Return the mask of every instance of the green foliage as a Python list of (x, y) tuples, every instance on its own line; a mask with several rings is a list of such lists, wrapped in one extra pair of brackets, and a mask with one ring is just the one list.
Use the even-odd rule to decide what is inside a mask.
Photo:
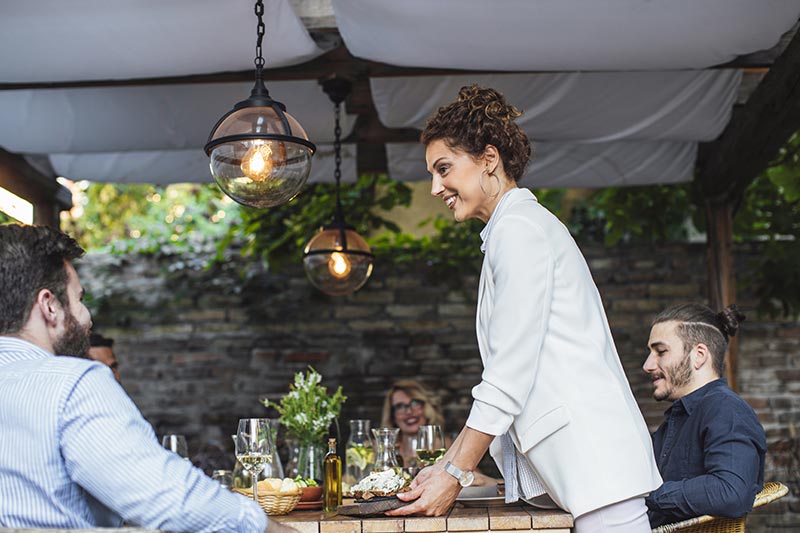
[(62, 229), (74, 237), (86, 249), (113, 253), (176, 254), (213, 248), (217, 241), (227, 232), (229, 224), (238, 217), (239, 208), (214, 185), (184, 184), (161, 186), (134, 184), (121, 184), (81, 183), (73, 191), (76, 215), (62, 223)]
[(420, 226), (432, 224), (437, 233), (431, 237), (426, 236), (419, 238), (407, 233), (387, 232), (370, 239), (370, 244), (377, 259), (393, 265), (425, 265), (429, 279), (455, 284), (459, 282), (464, 274), (471, 274), (479, 272), (482, 259), (480, 232), (483, 223), (474, 220), (456, 224), (452, 219), (438, 217), (421, 222)]
[[(331, 184), (312, 184), (289, 203), (266, 210), (259, 210), (243, 208), (241, 224), (235, 224), (231, 226), (219, 251), (238, 237), (244, 237), (242, 255), (259, 257), (274, 269), (286, 264), (300, 262), (305, 245), (323, 226), (333, 219), (335, 203), (335, 186)], [(376, 212), (376, 206), (386, 211), (398, 205), (407, 207), (411, 199), (411, 191), (405, 184), (390, 179), (385, 175), (362, 175), (356, 184), (342, 184), (340, 191), (342, 208), (346, 222), (363, 235), (373, 231), (384, 229), (398, 233), (399, 227)]]
[(681, 241), (687, 239), (688, 229), (688, 220), (696, 209), (689, 197), (689, 184), (633, 187), (606, 188), (595, 190), (579, 204), (575, 207), (566, 222), (574, 236), (587, 240), (603, 242), (607, 246), (614, 246), (621, 242), (643, 243)]
[(795, 134), (780, 152), (776, 162), (752, 183), (745, 191), (743, 200), (734, 217), (734, 236), (737, 241), (761, 241), (760, 254), (752, 260), (744, 280), (755, 292), (759, 300), (759, 311), (770, 316), (800, 316), (800, 159), (797, 154), (800, 149), (800, 137)]
[[(257, 259), (258, 269), (265, 264), (274, 272), (289, 264), (299, 264), (305, 244), (334, 216), (335, 188), (333, 184), (312, 184), (288, 204), (263, 211), (239, 207), (212, 185), (177, 185), (169, 186), (89, 184), (74, 195), (82, 216), (66, 222), (65, 227), (85, 248), (115, 253), (186, 254), (216, 251), (215, 260), (208, 266), (219, 268), (233, 252)], [(734, 217), (734, 236), (737, 242), (759, 242), (761, 253), (752, 263), (743, 281), (759, 296), (760, 310), (771, 315), (797, 315), (800, 311), (800, 187), (800, 138), (794, 136), (771, 166), (748, 187)], [(704, 229), (702, 198), (692, 197), (692, 183), (638, 187), (617, 187), (589, 191), (535, 190), (538, 200), (562, 219), (577, 240), (613, 246), (623, 243), (655, 243), (684, 240), (697, 228)], [(356, 184), (342, 184), (340, 196), (346, 221), (369, 241), (379, 264), (422, 266), (433, 281), (458, 283), (462, 276), (479, 272), (482, 259), (479, 222), (458, 223), (442, 217), (421, 222), (436, 229), (433, 236), (416, 237), (400, 231), (398, 227), (380, 214), (397, 206), (409, 206), (412, 190), (384, 175), (362, 175)]]
[(322, 376), (310, 365), (305, 373), (295, 373), (294, 381), (289, 387), (290, 391), (282, 397), (279, 403), (263, 400), (264, 406), (276, 408), (280, 415), (280, 422), (290, 435), (305, 443), (312, 443), (322, 439), (333, 421), (338, 418), (343, 404), (347, 398), (342, 392), (343, 387), (339, 386), (333, 395), (328, 394), (327, 388), (321, 385)]

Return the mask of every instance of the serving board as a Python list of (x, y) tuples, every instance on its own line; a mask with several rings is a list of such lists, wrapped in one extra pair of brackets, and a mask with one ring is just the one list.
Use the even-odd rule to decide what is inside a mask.
[(377, 497), (361, 503), (351, 503), (338, 506), (337, 510), (337, 514), (351, 516), (367, 516), (384, 513), (386, 511), (392, 510), (409, 504), (411, 502), (405, 502), (400, 500), (394, 495), (389, 497)]

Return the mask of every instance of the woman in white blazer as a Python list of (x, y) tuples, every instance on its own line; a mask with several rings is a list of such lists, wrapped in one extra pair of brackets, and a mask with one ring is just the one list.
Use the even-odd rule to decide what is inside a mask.
[(576, 532), (650, 532), (644, 497), (662, 484), (653, 455), (650, 436), (631, 391), (615, 348), (601, 300), (583, 255), (562, 222), (539, 204), (530, 190), (516, 187), (530, 157), (530, 141), (513, 120), (521, 114), (496, 91), (475, 86), (461, 88), (457, 101), (439, 109), (428, 122), (422, 135), (428, 169), (432, 176), (432, 195), (442, 198), (458, 222), (476, 217), (487, 224), (481, 233), (484, 256), (478, 296), (477, 337), (484, 368), (481, 381), (472, 391), (474, 401), (466, 425), (441, 462), (422, 471), (401, 499), (414, 502), (390, 514), (444, 514), (463, 487), (471, 483), (471, 472), (489, 447), (505, 478), (507, 502), (549, 496), (558, 506), (574, 514)]

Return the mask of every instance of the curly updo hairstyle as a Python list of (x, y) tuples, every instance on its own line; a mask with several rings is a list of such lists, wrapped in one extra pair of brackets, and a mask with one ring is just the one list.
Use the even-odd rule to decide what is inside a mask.
[(672, 321), (679, 322), (676, 332), (683, 343), (685, 354), (689, 353), (694, 346), (701, 343), (707, 345), (712, 355), (713, 369), (721, 376), (724, 371), (724, 360), (729, 338), (735, 336), (739, 328), (739, 324), (746, 318), (733, 303), (720, 312), (716, 313), (706, 306), (697, 304), (683, 304), (666, 309), (653, 320), (653, 325), (660, 323)]
[(494, 89), (472, 85), (461, 88), (456, 101), (439, 108), (436, 113), (429, 118), (421, 135), (420, 142), (426, 146), (433, 141), (441, 139), (451, 148), (462, 150), (476, 159), (483, 155), (487, 145), (491, 144), (498, 149), (505, 171), (509, 177), (516, 181), (522, 177), (532, 154), (530, 142), (527, 136), (513, 120), (522, 115), (519, 110), (507, 103), (504, 96)]

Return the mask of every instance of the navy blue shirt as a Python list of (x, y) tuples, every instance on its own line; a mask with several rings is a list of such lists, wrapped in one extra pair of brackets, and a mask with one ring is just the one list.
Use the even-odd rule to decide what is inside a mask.
[(766, 444), (765, 432), (752, 408), (728, 387), (726, 379), (717, 379), (676, 401), (665, 413), (665, 421), (652, 436), (655, 456), (664, 484), (648, 496), (646, 501), (652, 527), (693, 517), (707, 515), (736, 518), (752, 510), (755, 496), (763, 487), (764, 463)]

